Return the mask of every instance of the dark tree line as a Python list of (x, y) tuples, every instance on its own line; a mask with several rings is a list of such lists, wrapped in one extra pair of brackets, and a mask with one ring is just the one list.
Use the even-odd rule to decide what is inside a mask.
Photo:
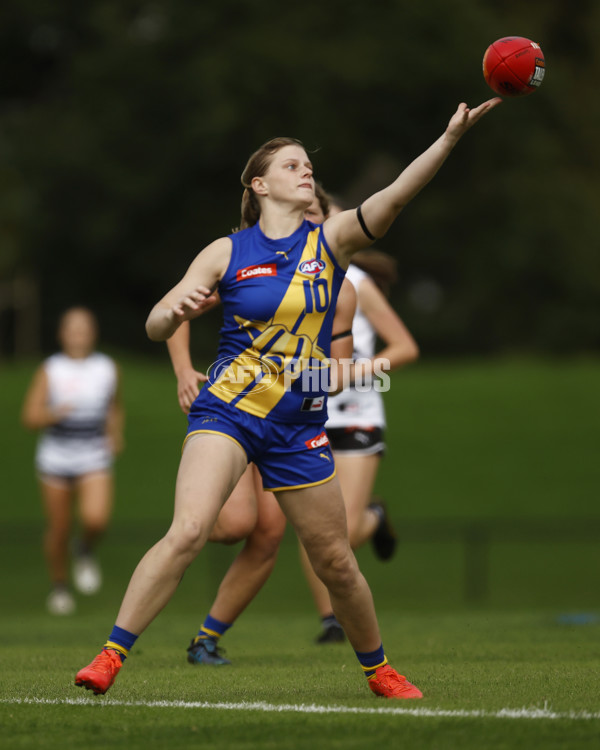
[[(99, 312), (105, 339), (116, 346), (148, 350), (142, 327), (151, 305), (178, 279), (196, 252), (209, 240), (229, 232), (239, 222), (240, 174), (248, 154), (269, 137), (282, 134), (298, 136), (313, 153), (317, 179), (350, 205), (382, 186), (441, 133), (459, 100), (475, 104), (491, 95), (481, 75), (481, 60), (488, 43), (501, 36), (518, 33), (542, 44), (548, 73), (541, 89), (529, 98), (507, 101), (460, 144), (434, 182), (409, 206), (379, 247), (398, 256), (401, 278), (394, 292), (394, 303), (425, 351), (432, 354), (526, 350), (562, 352), (595, 349), (600, 341), (600, 265), (598, 249), (599, 157), (598, 49), (600, 6), (596, 1), (430, 0), (426, 3), (387, 0), (284, 3), (267, 0), (72, 1), (6, 0), (0, 12), (0, 191), (0, 275), (3, 281), (20, 276), (36, 280), (40, 289), (44, 345), (49, 347), (56, 314), (70, 304), (84, 302)], [(215, 317), (195, 342), (208, 356), (214, 349)]]

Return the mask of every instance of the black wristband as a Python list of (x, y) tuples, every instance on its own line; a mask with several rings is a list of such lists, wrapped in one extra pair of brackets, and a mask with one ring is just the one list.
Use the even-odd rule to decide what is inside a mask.
[(365, 234), (371, 241), (375, 241), (377, 238), (371, 233), (367, 227), (362, 214), (361, 206), (359, 205), (356, 210), (357, 214), (358, 220), (362, 229)]

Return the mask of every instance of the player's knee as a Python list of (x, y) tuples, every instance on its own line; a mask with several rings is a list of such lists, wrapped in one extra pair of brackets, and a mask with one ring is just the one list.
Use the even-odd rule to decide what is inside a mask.
[(103, 517), (92, 518), (86, 519), (83, 525), (86, 533), (91, 536), (96, 537), (101, 536), (106, 531), (108, 524), (108, 518), (101, 516)]
[(263, 537), (263, 541), (262, 548), (266, 557), (270, 557), (269, 558), (277, 556), (281, 543), (282, 535), (268, 535)]
[(253, 531), (250, 540), (255, 548), (259, 548), (266, 559), (277, 555), (285, 530), (285, 524), (265, 527), (256, 527)]
[(213, 529), (209, 538), (211, 542), (221, 543), (227, 545), (233, 545), (245, 539), (252, 533), (254, 526), (254, 519), (248, 516), (241, 516), (238, 518), (229, 517), (226, 523), (218, 522)]
[(166, 537), (174, 552), (174, 554), (184, 556), (196, 556), (206, 541), (208, 534), (205, 524), (198, 520), (190, 519), (171, 527)]
[(321, 579), (328, 589), (336, 591), (340, 596), (352, 590), (355, 586), (358, 572), (358, 567), (354, 556), (350, 549), (329, 550), (322, 560), (315, 567), (315, 571)]

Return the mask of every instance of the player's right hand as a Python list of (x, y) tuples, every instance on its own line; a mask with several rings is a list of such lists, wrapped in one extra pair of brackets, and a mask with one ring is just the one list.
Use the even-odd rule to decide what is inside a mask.
[(191, 291), (172, 307), (173, 316), (181, 322), (184, 320), (190, 320), (200, 315), (208, 309), (212, 307), (217, 301), (216, 297), (212, 294), (211, 290), (204, 286), (199, 286)]
[(178, 373), (177, 378), (177, 387), (179, 404), (183, 412), (187, 415), (199, 392), (199, 383), (205, 383), (208, 379), (206, 375), (192, 368), (186, 368)]

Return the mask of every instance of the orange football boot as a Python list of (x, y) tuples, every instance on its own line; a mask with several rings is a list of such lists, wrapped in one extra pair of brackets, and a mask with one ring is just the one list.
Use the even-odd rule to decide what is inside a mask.
[(76, 676), (75, 681), (75, 685), (91, 690), (97, 695), (106, 693), (108, 689), (112, 686), (118, 673), (122, 666), (122, 662), (120, 657), (116, 651), (112, 649), (103, 649), (94, 659), (90, 664), (79, 671)]
[(423, 697), (422, 692), (414, 685), (407, 680), (405, 676), (401, 675), (389, 665), (378, 667), (374, 676), (368, 678), (368, 683), (372, 691), (378, 696), (401, 699), (419, 699)]

